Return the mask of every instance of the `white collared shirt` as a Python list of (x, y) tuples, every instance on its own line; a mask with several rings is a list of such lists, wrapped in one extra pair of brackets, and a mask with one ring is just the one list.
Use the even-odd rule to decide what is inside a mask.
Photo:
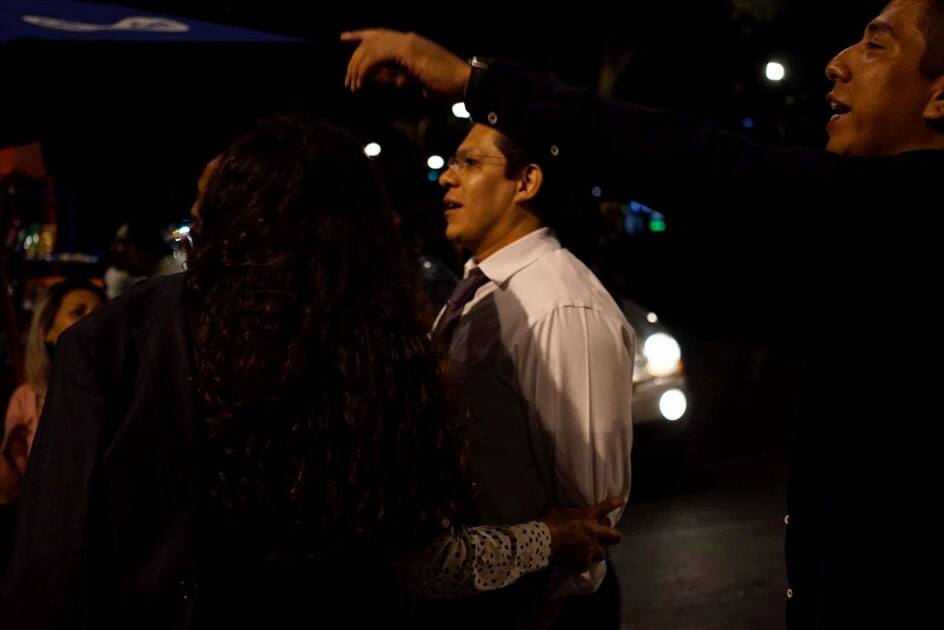
[[(504, 247), (478, 264), (490, 281), (481, 286), (463, 310), (450, 346), (451, 363), (476, 419), (470, 436), (470, 461), (483, 486), (483, 510), (486, 523), (514, 523), (534, 519), (549, 500), (568, 506), (585, 506), (612, 496), (629, 497), (630, 473), (632, 378), (635, 334), (615, 302), (593, 273), (561, 245), (549, 228), (541, 228)], [(591, 571), (568, 582), (561, 594), (585, 593), (596, 589), (606, 573), (602, 562)], [(465, 276), (476, 265), (471, 259), (465, 266)], [(623, 511), (619, 510), (610, 516), (614, 525)], [(516, 433), (520, 424), (527, 424), (527, 429)]]

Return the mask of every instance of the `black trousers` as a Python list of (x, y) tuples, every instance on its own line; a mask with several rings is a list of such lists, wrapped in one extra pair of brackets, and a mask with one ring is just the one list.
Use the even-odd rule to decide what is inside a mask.
[(575, 630), (580, 629), (619, 630), (620, 626), (621, 600), (621, 594), (618, 577), (611, 562), (608, 557), (606, 561), (607, 571), (606, 576), (599, 589), (594, 593), (587, 595), (576, 596), (569, 598), (558, 617), (551, 626), (551, 630)]

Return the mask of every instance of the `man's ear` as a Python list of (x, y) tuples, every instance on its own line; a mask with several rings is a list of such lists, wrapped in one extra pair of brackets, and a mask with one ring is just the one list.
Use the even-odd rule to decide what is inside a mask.
[(944, 74), (933, 83), (931, 95), (922, 116), (930, 123), (936, 127), (941, 128), (944, 124)]
[(543, 184), (543, 172), (540, 166), (536, 164), (529, 164), (521, 170), (518, 179), (518, 184), (514, 200), (520, 204), (532, 202), (539, 192)]

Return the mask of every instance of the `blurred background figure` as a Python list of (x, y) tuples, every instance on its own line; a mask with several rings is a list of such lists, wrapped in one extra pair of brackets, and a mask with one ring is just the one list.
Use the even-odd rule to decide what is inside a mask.
[(116, 297), (133, 285), (145, 279), (158, 275), (169, 275), (183, 270), (182, 261), (175, 255), (165, 236), (165, 230), (156, 222), (144, 218), (128, 221), (119, 227), (109, 248), (110, 264), (104, 274), (108, 299)]
[(7, 408), (0, 461), (0, 503), (7, 504), (15, 501), (19, 493), (19, 484), (25, 472), (26, 462), (43, 405), (55, 355), (56, 342), (62, 332), (94, 310), (105, 301), (105, 295), (99, 287), (83, 279), (71, 279), (52, 285), (38, 304), (33, 317), (26, 344), (26, 381), (15, 390)]
[(8, 404), (0, 446), (0, 556), (0, 573), (2, 573), (8, 560), (13, 540), (12, 516), (21, 488), (33, 439), (42, 410), (52, 370), (56, 343), (61, 333), (88, 314), (105, 301), (105, 295), (101, 288), (84, 279), (70, 279), (51, 285), (37, 301), (26, 342), (25, 365), (26, 381), (15, 389)]

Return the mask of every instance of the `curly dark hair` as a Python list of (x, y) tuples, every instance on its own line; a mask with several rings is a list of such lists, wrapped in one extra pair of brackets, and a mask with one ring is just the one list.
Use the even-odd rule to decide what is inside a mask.
[(362, 542), (393, 547), (419, 542), (443, 527), (442, 522), (471, 519), (470, 486), (464, 472), (462, 429), (468, 414), (458, 414), (446, 387), (442, 350), (428, 336), (428, 323), (421, 318), (420, 298), (381, 187), (358, 142), (340, 127), (294, 115), (269, 118), (231, 144), (215, 161), (198, 204), (199, 214), (187, 279), (187, 307), (193, 340), (197, 389), (207, 422), (211, 504), (221, 509), (226, 526), (263, 546), (255, 550), (270, 559), (315, 554)]

